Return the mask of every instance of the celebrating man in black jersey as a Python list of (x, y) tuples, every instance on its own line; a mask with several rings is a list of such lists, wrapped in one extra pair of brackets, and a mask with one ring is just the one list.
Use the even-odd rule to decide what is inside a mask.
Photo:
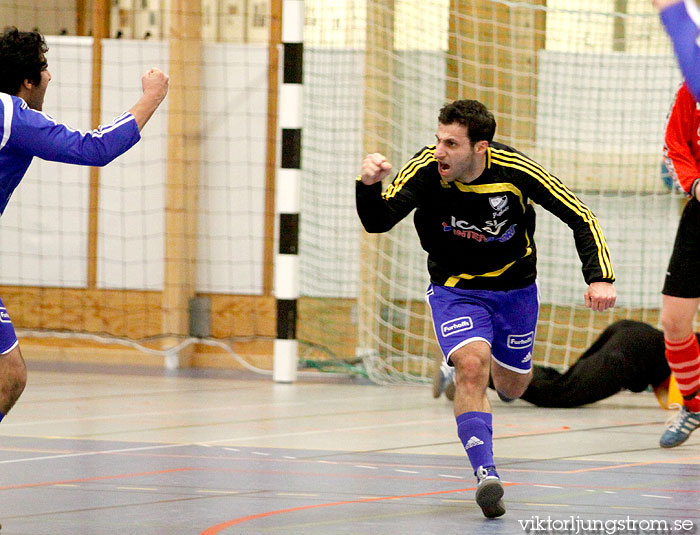
[(492, 447), (492, 415), (486, 392), (490, 373), (497, 391), (503, 399), (515, 399), (524, 392), (531, 378), (531, 361), (539, 306), (534, 233), (535, 213), (531, 201), (538, 203), (566, 223), (572, 230), (588, 288), (584, 296), (586, 307), (600, 312), (615, 305), (614, 275), (606, 243), (595, 215), (557, 178), (515, 149), (492, 141), (496, 127), (495, 119), (482, 103), (472, 100), (458, 100), (441, 108), (435, 144), (422, 148), (401, 170), (383, 194), (381, 181), (391, 173), (392, 165), (379, 153), (367, 155), (356, 183), (356, 209), (367, 232), (386, 232), (415, 208), (414, 223), (422, 246), (427, 253), (430, 283), (425, 297), (432, 311), (435, 332), (447, 363), (457, 370), (454, 409), (458, 433), (477, 476), (476, 501), (487, 518), (504, 515), (503, 487), (495, 468)]

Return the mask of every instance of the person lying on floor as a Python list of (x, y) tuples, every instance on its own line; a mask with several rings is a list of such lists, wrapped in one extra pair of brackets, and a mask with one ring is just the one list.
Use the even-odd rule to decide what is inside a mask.
[[(611, 396), (620, 391), (642, 392), (651, 386), (661, 406), (667, 409), (669, 404), (669, 386), (671, 390), (671, 397), (680, 396), (671, 380), (671, 372), (666, 360), (663, 332), (643, 322), (631, 320), (620, 320), (607, 327), (595, 341), (566, 372), (562, 373), (555, 368), (538, 365), (533, 365), (533, 378), (521, 399), (540, 407), (567, 408), (593, 403)], [(449, 400), (454, 394), (454, 369), (444, 362), (435, 369), (433, 380), (433, 397), (438, 398), (444, 391)], [(700, 340), (700, 333), (695, 334)], [(492, 383), (488, 386), (493, 389)]]

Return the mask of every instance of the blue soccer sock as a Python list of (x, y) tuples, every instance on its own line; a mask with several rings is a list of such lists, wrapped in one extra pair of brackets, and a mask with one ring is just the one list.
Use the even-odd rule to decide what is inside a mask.
[(1, 412), (0, 413), (0, 422), (1, 422), (5, 415)]
[(458, 435), (463, 445), (475, 472), (481, 466), (486, 467), (495, 466), (493, 455), (493, 445), (492, 414), (483, 412), (473, 411), (461, 414), (456, 417)]

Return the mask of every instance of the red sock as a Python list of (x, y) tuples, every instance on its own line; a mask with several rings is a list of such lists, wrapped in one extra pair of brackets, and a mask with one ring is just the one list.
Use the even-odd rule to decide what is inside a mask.
[(698, 391), (700, 387), (700, 348), (695, 334), (691, 334), (686, 339), (675, 341), (665, 339), (665, 352), (666, 358), (675, 378), (682, 396), (684, 397), (684, 403), (688, 410), (695, 412), (700, 411), (700, 392)]

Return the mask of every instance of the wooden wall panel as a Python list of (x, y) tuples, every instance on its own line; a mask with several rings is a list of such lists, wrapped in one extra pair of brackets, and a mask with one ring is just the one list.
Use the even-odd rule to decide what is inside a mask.
[[(73, 330), (83, 332), (101, 332), (116, 336), (138, 339), (161, 334), (159, 315), (161, 311), (161, 292), (114, 290), (91, 290), (77, 289), (0, 286), (0, 293), (16, 328), (58, 330)], [(201, 294), (210, 298), (212, 303), (212, 337), (225, 338), (233, 336), (275, 336), (275, 300), (271, 297)]]
[(16, 328), (54, 330), (70, 330), (82, 332), (107, 333), (116, 336), (137, 339), (161, 334), (159, 313), (161, 308), (161, 296), (159, 292), (126, 291), (120, 290), (92, 290), (80, 289), (1, 286), (0, 293)]

